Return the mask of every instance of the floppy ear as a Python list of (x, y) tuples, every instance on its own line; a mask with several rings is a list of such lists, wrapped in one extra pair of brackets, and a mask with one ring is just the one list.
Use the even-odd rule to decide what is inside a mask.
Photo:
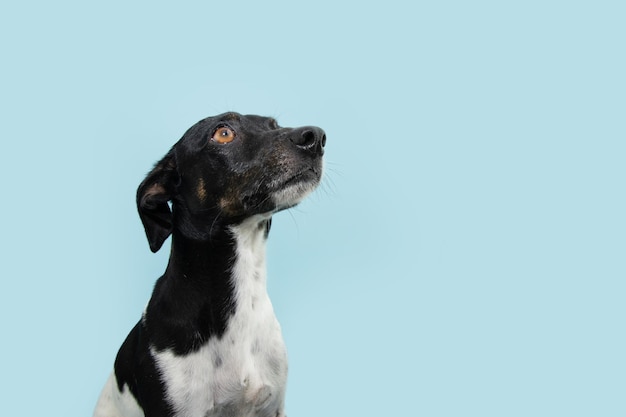
[(157, 252), (161, 247), (164, 242), (172, 232), (172, 214), (168, 202), (172, 200), (175, 195), (179, 180), (173, 147), (164, 158), (157, 163), (153, 169), (139, 186), (137, 192), (137, 203), (139, 214), (145, 230), (150, 247), (152, 252)]

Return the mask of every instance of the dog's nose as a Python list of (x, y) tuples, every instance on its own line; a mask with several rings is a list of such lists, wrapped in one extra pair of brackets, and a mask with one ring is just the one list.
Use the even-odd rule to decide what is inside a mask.
[(295, 144), (299, 148), (321, 157), (324, 153), (324, 147), (326, 143), (326, 137), (325, 133), (321, 128), (313, 126), (307, 126), (300, 128), (294, 129), (290, 137), (291, 142)]

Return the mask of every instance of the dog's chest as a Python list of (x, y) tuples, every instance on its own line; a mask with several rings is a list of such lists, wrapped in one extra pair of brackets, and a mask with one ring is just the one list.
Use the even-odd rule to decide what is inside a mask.
[(178, 417), (209, 417), (226, 415), (249, 416), (281, 416), (287, 372), (287, 358), (280, 327), (276, 319), (266, 289), (264, 245), (262, 236), (246, 234), (239, 230), (237, 256), (233, 269), (236, 307), (235, 312), (229, 319), (225, 333), (219, 338), (212, 338), (198, 350), (190, 354), (178, 356), (171, 351), (152, 352), (165, 384), (167, 397)]

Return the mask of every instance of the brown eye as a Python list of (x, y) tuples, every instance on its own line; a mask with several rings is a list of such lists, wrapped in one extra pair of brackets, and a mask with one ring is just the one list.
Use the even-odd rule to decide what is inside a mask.
[(216, 130), (212, 137), (214, 141), (221, 144), (225, 144), (231, 142), (235, 139), (235, 135), (234, 131), (230, 128), (226, 126), (222, 126)]

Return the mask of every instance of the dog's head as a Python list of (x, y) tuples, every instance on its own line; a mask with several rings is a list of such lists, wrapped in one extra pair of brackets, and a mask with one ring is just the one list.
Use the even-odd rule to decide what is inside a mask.
[(326, 138), (324, 131), (317, 127), (283, 128), (272, 118), (234, 113), (226, 113), (221, 115), (204, 119), (192, 126), (147, 176), (138, 188), (137, 197), (138, 210), (153, 253), (159, 249), (175, 227), (192, 236), (200, 237), (209, 235), (215, 224), (234, 224), (256, 214), (270, 214), (296, 205), (319, 184), (322, 173), (322, 159)]

